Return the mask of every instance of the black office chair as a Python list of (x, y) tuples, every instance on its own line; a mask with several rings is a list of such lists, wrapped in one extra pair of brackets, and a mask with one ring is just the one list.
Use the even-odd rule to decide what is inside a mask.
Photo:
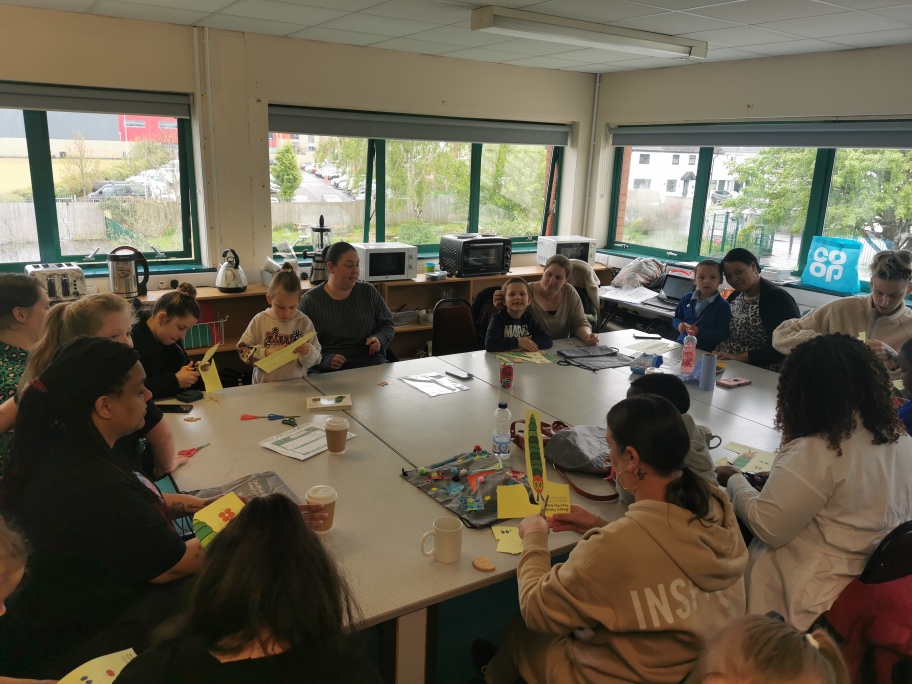
[(435, 306), (433, 312), (432, 345), (431, 351), (433, 356), (439, 356), (477, 350), (478, 346), (472, 310), (469, 301), (463, 298), (446, 298), (438, 301)]

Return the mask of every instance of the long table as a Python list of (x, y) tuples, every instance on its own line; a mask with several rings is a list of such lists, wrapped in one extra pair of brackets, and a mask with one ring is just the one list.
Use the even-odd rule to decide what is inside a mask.
[[(189, 423), (183, 415), (167, 414), (179, 449), (211, 443), (173, 474), (180, 488), (186, 491), (223, 484), (250, 473), (274, 471), (301, 497), (313, 484), (331, 484), (339, 493), (333, 530), (324, 537), (328, 548), (343, 565), (362, 610), (364, 627), (382, 623), (394, 625), (397, 653), (409, 655), (398, 659), (393, 666), (396, 682), (424, 682), (424, 661), (414, 653), (424, 653), (428, 609), (444, 600), (514, 576), (519, 557), (495, 553), (496, 541), (489, 530), (464, 529), (461, 561), (444, 565), (422, 555), (417, 547), (422, 534), (432, 527), (433, 519), (449, 513), (402, 478), (402, 470), (428, 464), (471, 449), (475, 443), (489, 449), (496, 403), (507, 400), (515, 419), (522, 418), (527, 407), (538, 409), (544, 422), (559, 418), (571, 424), (603, 424), (606, 411), (626, 395), (630, 373), (622, 368), (595, 373), (579, 368), (524, 363), (516, 366), (515, 388), (504, 390), (498, 385), (499, 361), (493, 353), (473, 352), (445, 357), (420, 359), (309, 377), (303, 380), (226, 389), (217, 393), (221, 401), (197, 401)], [(754, 379), (755, 385), (731, 391), (702, 392), (693, 388), (691, 413), (698, 423), (709, 425), (725, 439), (772, 451), (778, 444), (778, 435), (771, 427), (771, 395), (775, 374), (732, 363), (725, 375), (741, 374)], [(307, 414), (305, 398), (317, 394), (352, 394), (353, 407), (345, 412), (356, 436), (348, 442), (345, 455), (333, 457), (324, 452), (302, 462), (259, 447), (258, 441), (290, 428), (275, 420), (240, 421), (241, 414), (301, 414), (298, 423), (320, 422), (336, 412)], [(474, 373), (468, 391), (431, 398), (400, 381), (403, 376), (444, 371), (455, 367)], [(613, 521), (623, 515), (625, 508), (619, 503), (594, 504), (573, 494), (571, 498)], [(580, 537), (573, 532), (548, 535), (551, 554), (567, 553)], [(600, 339), (624, 351), (635, 341), (627, 332), (601, 334)], [(483, 573), (472, 568), (473, 557), (485, 554), (497, 566), (495, 572)], [(587, 490), (610, 494), (614, 487), (594, 476), (586, 480)], [(511, 466), (524, 469), (522, 451), (512, 445)], [(549, 467), (549, 478), (559, 481), (557, 473)], [(675, 350), (666, 356), (674, 363)], [(558, 346), (575, 344), (567, 339)]]

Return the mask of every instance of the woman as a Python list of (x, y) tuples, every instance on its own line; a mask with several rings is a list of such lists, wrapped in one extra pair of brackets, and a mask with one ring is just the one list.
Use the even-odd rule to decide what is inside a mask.
[(782, 445), (764, 488), (758, 493), (735, 467), (717, 468), (720, 484), (726, 485), (738, 515), (754, 535), (747, 577), (748, 611), (763, 614), (774, 609), (799, 629), (807, 629), (820, 614), (829, 609), (843, 588), (861, 573), (877, 545), (890, 530), (912, 517), (912, 499), (908, 490), (912, 477), (912, 443), (891, 405), (889, 376), (871, 349), (856, 339), (839, 334), (816, 337), (796, 347), (785, 361), (779, 383), (776, 426), (782, 433)]
[(182, 282), (177, 289), (160, 296), (150, 314), (148, 310), (139, 312), (139, 319), (132, 328), (134, 346), (139, 354), (147, 376), (146, 383), (154, 398), (172, 397), (183, 389), (187, 389), (199, 384), (200, 374), (189, 361), (182, 344), (188, 330), (196, 324), (200, 317), (200, 308), (196, 298), (196, 289), (191, 283)]
[(185, 494), (163, 494), (114, 448), (115, 442), (142, 427), (150, 394), (143, 384), (145, 374), (133, 349), (108, 339), (80, 338), (59, 350), (50, 364), (21, 397), (15, 438), (7, 472), (0, 484), (0, 508), (23, 532), (32, 548), (23, 590), (2, 623), (3, 672), (15, 675), (59, 677), (88, 659), (133, 646), (139, 648), (157, 619), (174, 614), (181, 606), (174, 582), (198, 571), (203, 552), (197, 539), (184, 543), (171, 522), (204, 506), (205, 501)]
[(299, 308), (312, 322), (319, 335), (322, 348), (322, 360), (310, 372), (326, 372), (386, 363), (386, 352), (395, 334), (391, 312), (375, 287), (365, 282), (359, 282), (359, 256), (351, 244), (338, 241), (325, 249), (324, 257), (329, 273), (327, 281), (310, 290), (303, 298)]
[[(37, 279), (19, 274), (5, 273), (0, 275), (0, 401), (14, 398), (30, 352), (38, 340), (50, 305), (48, 295)], [(9, 429), (0, 434), (0, 476), (8, 455), (13, 432)]]
[(364, 657), (349, 650), (348, 632), (356, 622), (357, 609), (342, 576), (316, 536), (303, 522), (296, 505), (282, 495), (276, 494), (250, 501), (210, 545), (186, 612), (177, 622), (160, 631), (160, 643), (131, 662), (117, 679), (124, 684), (256, 682), (266, 684), (274, 682), (380, 683), (379, 675)]
[(740, 361), (771, 370), (778, 371), (784, 356), (772, 346), (772, 333), (783, 321), (800, 316), (797, 305), (789, 293), (760, 276), (761, 267), (755, 255), (743, 248), (736, 248), (729, 251), (721, 261), (726, 280), (735, 291), (728, 298), (731, 308), (730, 336), (719, 344), (715, 351), (719, 358)]
[[(532, 298), (529, 310), (551, 338), (556, 340), (574, 336), (589, 346), (598, 345), (598, 336), (594, 334), (585, 315), (581, 299), (576, 290), (568, 281), (572, 272), (572, 265), (569, 259), (562, 255), (554, 255), (548, 259), (540, 282), (531, 283)], [(497, 310), (502, 310), (504, 303), (503, 290), (494, 291), (493, 302)]]
[(876, 253), (871, 264), (870, 294), (866, 297), (844, 297), (825, 304), (804, 317), (785, 321), (776, 328), (773, 335), (773, 345), (780, 352), (787, 354), (798, 345), (818, 335), (841, 333), (854, 337), (864, 334), (866, 342), (891, 371), (897, 369), (897, 351), (907, 340), (912, 339), (912, 311), (905, 304), (904, 298), (912, 291), (912, 252), (905, 250), (887, 250)]
[[(29, 388), (31, 379), (41, 374), (59, 348), (66, 343), (81, 336), (90, 336), (114, 340), (132, 348), (132, 309), (127, 301), (113, 293), (85, 296), (75, 301), (54, 306), (47, 315), (43, 334), (31, 353), (20, 383), (20, 394)], [(130, 458), (136, 467), (149, 477), (156, 480), (173, 470), (185, 460), (176, 458), (173, 435), (160, 410), (150, 399), (143, 427), (119, 441), (117, 448)], [(15, 401), (9, 400), (0, 407), (0, 430), (12, 425), (16, 421), (17, 405)], [(104, 359), (96, 359), (95, 364), (102, 364)], [(142, 447), (143, 438), (149, 446)]]
[(573, 530), (584, 534), (565, 562), (552, 567), (548, 544), (549, 523), (540, 515), (527, 516), (518, 528), (524, 547), (518, 569), (519, 595), (522, 620), (513, 621), (504, 646), (485, 669), (487, 683), (512, 682), (520, 675), (527, 683), (602, 682), (678, 683), (695, 667), (706, 632), (744, 614), (743, 572), (748, 558), (729, 500), (683, 464), (691, 443), (678, 410), (667, 399), (645, 394), (620, 401), (608, 412), (606, 437), (621, 488), (634, 492), (635, 500), (623, 518), (611, 524), (578, 506), (571, 506), (571, 514), (556, 514), (549, 526), (556, 531)]

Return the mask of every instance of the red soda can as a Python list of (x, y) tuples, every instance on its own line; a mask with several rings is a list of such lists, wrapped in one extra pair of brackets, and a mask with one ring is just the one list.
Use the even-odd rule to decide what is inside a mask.
[(500, 384), (501, 388), (513, 388), (514, 370), (514, 364), (511, 362), (502, 362), (500, 365)]

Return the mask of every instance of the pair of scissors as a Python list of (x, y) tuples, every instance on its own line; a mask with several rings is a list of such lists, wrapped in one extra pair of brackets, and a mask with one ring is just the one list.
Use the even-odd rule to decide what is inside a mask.
[(211, 444), (210, 442), (205, 444), (194, 448), (182, 450), (178, 452), (178, 455), (184, 457), (188, 458), (192, 457), (200, 450)]
[(541, 513), (539, 514), (543, 517), (546, 517), (545, 513), (550, 499), (550, 495), (548, 495), (544, 500), (541, 509)]

